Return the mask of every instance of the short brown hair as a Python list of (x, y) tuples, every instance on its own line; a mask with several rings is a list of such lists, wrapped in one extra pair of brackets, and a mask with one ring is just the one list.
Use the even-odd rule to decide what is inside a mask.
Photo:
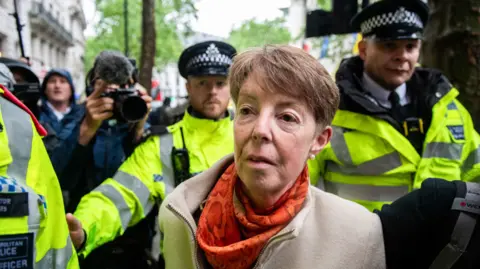
[(277, 92), (292, 97), (301, 99), (306, 105), (309, 110), (313, 112), (317, 124), (325, 126), (330, 125), (338, 107), (339, 103), (339, 91), (334, 81), (324, 67), (312, 56), (300, 49), (292, 46), (284, 45), (267, 45), (262, 48), (255, 48), (244, 52), (235, 57), (229, 73), (229, 80), (231, 96), (235, 104), (237, 104), (240, 89), (250, 74), (255, 73), (259, 78), (265, 89), (273, 93)]

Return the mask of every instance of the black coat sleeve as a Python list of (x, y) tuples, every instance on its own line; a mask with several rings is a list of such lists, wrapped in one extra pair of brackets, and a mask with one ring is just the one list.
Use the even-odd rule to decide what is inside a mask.
[[(385, 246), (387, 265), (387, 269), (406, 268), (428, 268), (444, 247), (449, 243), (459, 212), (451, 210), (452, 204), (456, 194), (456, 183), (438, 179), (430, 179), (425, 181), (420, 189), (412, 192), (389, 205), (385, 205), (381, 211), (376, 211), (382, 222)], [(453, 268), (480, 268), (480, 247), (479, 224), (476, 225), (475, 231), (466, 252)]]

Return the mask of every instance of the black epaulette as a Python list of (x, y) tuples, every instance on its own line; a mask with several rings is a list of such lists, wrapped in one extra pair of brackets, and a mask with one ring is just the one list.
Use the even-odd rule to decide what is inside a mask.
[(149, 137), (154, 136), (160, 136), (169, 133), (167, 126), (163, 125), (152, 125), (147, 129), (145, 130), (142, 136), (141, 142), (142, 142), (146, 141)]

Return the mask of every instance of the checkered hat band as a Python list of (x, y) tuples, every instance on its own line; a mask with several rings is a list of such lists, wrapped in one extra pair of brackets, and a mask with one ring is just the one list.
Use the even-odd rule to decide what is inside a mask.
[(371, 33), (375, 29), (380, 27), (392, 25), (397, 24), (406, 24), (420, 28), (423, 28), (424, 26), (420, 16), (413, 12), (408, 11), (403, 9), (398, 12), (390, 12), (375, 16), (363, 22), (360, 27), (362, 33), (367, 34)]
[(232, 65), (232, 60), (229, 56), (221, 54), (217, 54), (212, 56), (210, 55), (205, 54), (201, 54), (194, 57), (187, 63), (186, 68), (187, 69), (204, 66), (228, 65)]

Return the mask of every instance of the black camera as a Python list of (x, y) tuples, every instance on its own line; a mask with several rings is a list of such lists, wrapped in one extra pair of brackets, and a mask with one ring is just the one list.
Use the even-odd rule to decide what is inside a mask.
[(39, 116), (39, 112), (38, 103), (41, 95), (40, 90), (40, 85), (37, 83), (22, 83), (18, 84), (14, 84), (12, 87), (12, 93), (24, 104), (30, 109), (35, 116)]
[(147, 104), (146, 103), (137, 92), (133, 85), (126, 88), (120, 88), (115, 90), (111, 92), (103, 93), (102, 96), (112, 98), (114, 101), (114, 110), (113, 108), (114, 118), (118, 121), (123, 122), (134, 123), (142, 120), (148, 112)]
[(23, 83), (19, 84), (15, 84), (12, 86), (13, 90), (13, 93), (20, 101), (25, 102), (31, 102), (33, 101), (35, 103), (39, 100), (40, 96), (40, 85), (36, 83)]
[(107, 50), (102, 52), (95, 58), (94, 66), (87, 76), (87, 81), (90, 81), (90, 86), (94, 86), (94, 79), (102, 79), (107, 85), (112, 84), (119, 85), (120, 87), (110, 92), (106, 92), (102, 94), (102, 97), (108, 97), (114, 100), (113, 116), (117, 121), (130, 123), (134, 123), (142, 120), (148, 112), (147, 104), (138, 93), (135, 87), (136, 80), (136, 69), (134, 59), (129, 59), (117, 51), (111, 51)]

